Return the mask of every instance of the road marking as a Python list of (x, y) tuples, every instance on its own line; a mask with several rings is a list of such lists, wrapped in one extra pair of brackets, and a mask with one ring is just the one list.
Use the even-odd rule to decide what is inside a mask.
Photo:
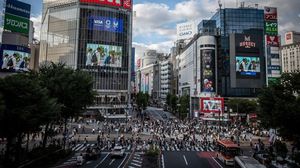
[(77, 144), (76, 146), (72, 148), (73, 151), (79, 146), (82, 144)]
[(132, 163), (130, 164), (136, 166), (141, 167), (142, 165), (134, 163)]
[(224, 168), (217, 162), (217, 159), (216, 161), (214, 157), (211, 158), (217, 163), (220, 168)]
[(209, 149), (210, 151), (214, 151), (210, 146)]
[(128, 155), (129, 154), (126, 154), (123, 160), (118, 167), (119, 168), (120, 168), (126, 159)]
[(133, 162), (137, 162), (135, 163), (141, 164), (142, 162), (143, 161), (133, 160), (131, 161)]
[(184, 160), (187, 166), (188, 166), (188, 163), (186, 159), (185, 155), (183, 155)]
[(113, 160), (108, 164), (111, 165), (115, 160), (116, 159), (111, 159)]
[(198, 153), (199, 149), (198, 146), (197, 148), (196, 146), (195, 148)]
[(161, 157), (162, 161), (162, 168), (165, 168), (164, 157), (163, 153)]
[(205, 151), (204, 150), (201, 146), (200, 149), (201, 151)]
[(142, 158), (140, 157), (135, 156), (134, 159), (137, 160), (142, 160)]
[(108, 153), (95, 167), (93, 168), (96, 168), (101, 164), (103, 163), (105, 159), (110, 155)]

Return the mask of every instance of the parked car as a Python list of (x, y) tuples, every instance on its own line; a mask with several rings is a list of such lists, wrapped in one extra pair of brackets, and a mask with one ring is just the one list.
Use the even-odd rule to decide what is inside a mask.
[(124, 157), (125, 155), (125, 149), (121, 146), (115, 146), (111, 152), (110, 155), (111, 153), (111, 157)]

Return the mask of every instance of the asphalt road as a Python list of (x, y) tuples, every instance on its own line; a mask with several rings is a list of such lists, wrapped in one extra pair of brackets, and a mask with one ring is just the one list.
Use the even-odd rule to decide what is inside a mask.
[[(159, 120), (167, 120), (172, 117), (175, 117), (170, 113), (165, 111), (164, 112), (162, 108), (151, 107), (147, 107), (147, 109), (145, 111), (150, 117), (151, 118)], [(164, 115), (168, 116), (165, 118), (163, 118), (163, 114)]]
[(162, 168), (228, 168), (214, 158), (215, 154), (214, 152), (195, 152), (187, 151), (185, 152), (163, 152), (161, 160), (162, 160)]

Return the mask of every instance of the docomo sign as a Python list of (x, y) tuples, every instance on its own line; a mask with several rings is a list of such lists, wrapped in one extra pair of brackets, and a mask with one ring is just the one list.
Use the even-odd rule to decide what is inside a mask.
[(206, 97), (204, 98), (200, 98), (200, 104), (201, 108), (200, 109), (202, 113), (212, 113), (210, 112), (217, 113), (223, 113), (224, 105), (224, 98), (212, 98)]
[(105, 5), (117, 7), (121, 7), (123, 3), (123, 7), (127, 9), (131, 9), (131, 4), (132, 6), (131, 0), (80, 0), (80, 2), (85, 3), (92, 3), (96, 4)]

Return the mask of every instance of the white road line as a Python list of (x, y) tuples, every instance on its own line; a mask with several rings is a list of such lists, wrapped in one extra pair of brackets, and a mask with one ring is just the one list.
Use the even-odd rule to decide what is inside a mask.
[(79, 146), (78, 146), (74, 149), (75, 151), (82, 146), (83, 146), (83, 144), (79, 144)]
[(217, 159), (216, 161), (214, 157), (211, 158), (217, 163), (220, 168), (224, 168), (217, 162)]
[(120, 168), (126, 159), (128, 155), (129, 154), (126, 154), (123, 160), (118, 167), (119, 168)]
[(96, 144), (91, 144), (91, 148), (92, 147)]
[(198, 153), (199, 149), (198, 146), (197, 148), (196, 146), (195, 148)]
[(134, 160), (131, 161), (134, 162), (135, 162), (139, 164), (142, 164), (142, 161)]
[(108, 153), (95, 167), (93, 168), (96, 168), (101, 164), (103, 163), (105, 159), (110, 155)]
[(162, 168), (165, 168), (164, 157), (163, 153), (161, 157), (162, 163)]
[(142, 160), (142, 158), (140, 157), (135, 156), (134, 159), (137, 160)]
[(201, 146), (200, 149), (201, 151), (205, 151), (204, 150)]
[(141, 167), (142, 165), (134, 163), (132, 163), (130, 164), (136, 166)]
[(76, 146), (72, 148), (73, 151), (79, 146), (82, 144), (77, 144)]
[(210, 151), (214, 151), (210, 146), (209, 149)]
[(116, 159), (111, 159), (113, 160), (108, 164), (111, 165), (115, 160)]
[(188, 166), (188, 163), (186, 159), (185, 155), (183, 155), (184, 160), (187, 166)]

